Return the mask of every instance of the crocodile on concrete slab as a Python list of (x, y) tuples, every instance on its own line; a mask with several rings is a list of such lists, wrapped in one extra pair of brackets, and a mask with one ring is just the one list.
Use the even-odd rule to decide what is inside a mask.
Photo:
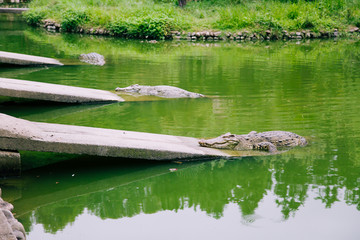
[(289, 148), (297, 146), (304, 146), (308, 144), (305, 138), (294, 133), (285, 131), (271, 131), (258, 133), (253, 131), (248, 134), (238, 135), (227, 133), (216, 138), (206, 140), (204, 139), (199, 140), (200, 146), (207, 147), (222, 149), (241, 150), (262, 150), (270, 152), (275, 152), (279, 149), (276, 148)]
[(79, 56), (79, 60), (82, 62), (88, 63), (89, 64), (102, 66), (106, 63), (105, 62), (104, 56), (101, 55), (97, 53), (93, 52), (93, 53), (86, 54), (82, 54)]
[(119, 87), (115, 89), (117, 92), (121, 92), (126, 94), (135, 95), (142, 95), (155, 96), (165, 98), (197, 98), (206, 97), (203, 95), (198, 93), (190, 92), (180, 88), (176, 87), (163, 85), (153, 86), (149, 86), (143, 85), (136, 84), (123, 88), (119, 88)]

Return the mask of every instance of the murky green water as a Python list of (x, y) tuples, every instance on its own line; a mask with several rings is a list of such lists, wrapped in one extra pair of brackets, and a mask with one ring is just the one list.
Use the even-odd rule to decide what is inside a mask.
[[(206, 43), (170, 42), (153, 44), (137, 41), (127, 41), (104, 38), (51, 34), (29, 28), (21, 22), (8, 22), (9, 16), (0, 17), (0, 51), (9, 51), (57, 58), (68, 65), (63, 67), (45, 68), (0, 68), (0, 77), (14, 78), (110, 90), (136, 83), (153, 85), (160, 84), (172, 85), (211, 96), (205, 99), (191, 99), (131, 102), (105, 105), (52, 105), (36, 102), (7, 102), (6, 98), (1, 99), (0, 112), (29, 120), (197, 137), (213, 137), (229, 131), (240, 134), (251, 131), (282, 130), (292, 131), (309, 138), (309, 146), (292, 150), (282, 155), (189, 163), (160, 163), (63, 155), (23, 153), (24, 172), (22, 178), (1, 180), (3, 198), (13, 203), (17, 217), (24, 225), (30, 239), (214, 239), (360, 239), (360, 149), (360, 42), (351, 40), (331, 41), (259, 43)], [(94, 51), (103, 54), (108, 62), (102, 67), (79, 64), (76, 58), (79, 54)], [(40, 168), (34, 168), (42, 164), (61, 160), (67, 161)], [(178, 168), (177, 172), (170, 172), (169, 168)]]

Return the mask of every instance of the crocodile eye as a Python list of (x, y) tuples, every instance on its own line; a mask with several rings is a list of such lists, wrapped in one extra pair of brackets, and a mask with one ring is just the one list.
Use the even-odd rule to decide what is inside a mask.
[(233, 134), (229, 134), (231, 135), (227, 135), (226, 137), (235, 137), (235, 135)]

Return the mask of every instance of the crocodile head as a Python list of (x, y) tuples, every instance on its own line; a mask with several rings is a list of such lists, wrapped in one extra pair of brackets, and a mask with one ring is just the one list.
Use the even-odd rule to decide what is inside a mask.
[(203, 139), (199, 140), (199, 142), (200, 146), (207, 147), (222, 149), (233, 149), (239, 144), (239, 140), (236, 136), (236, 135), (229, 133), (227, 133), (212, 139), (206, 139), (208, 140)]

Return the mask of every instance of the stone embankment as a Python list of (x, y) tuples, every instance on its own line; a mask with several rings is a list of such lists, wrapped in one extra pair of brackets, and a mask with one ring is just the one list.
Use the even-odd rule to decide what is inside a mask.
[(13, 205), (9, 203), (4, 201), (1, 197), (1, 188), (0, 190), (0, 240), (25, 240), (26, 238), (25, 230), (23, 226), (19, 221), (15, 219), (13, 213), (11, 212), (13, 209)]
[[(299, 40), (304, 39), (320, 39), (335, 38), (343, 36), (349, 36), (360, 33), (360, 28), (354, 27), (342, 32), (337, 29), (333, 29), (332, 31), (325, 31), (325, 30), (318, 32), (308, 30), (296, 31), (289, 32), (285, 30), (281, 31), (271, 31), (271, 30), (252, 32), (247, 30), (235, 32), (208, 31), (194, 32), (185, 32), (173, 31), (167, 36), (164, 37), (167, 39), (178, 40), (201, 41), (199, 40), (212, 41), (225, 40), (242, 41), (251, 40), (249, 41), (264, 40), (290, 40), (295, 39)], [(94, 35), (115, 35), (111, 31), (101, 28), (85, 28), (79, 27), (75, 30), (71, 31), (75, 33)], [(48, 31), (53, 32), (62, 32), (61, 24), (58, 23), (52, 20), (47, 19), (43, 22), (42, 26)]]

